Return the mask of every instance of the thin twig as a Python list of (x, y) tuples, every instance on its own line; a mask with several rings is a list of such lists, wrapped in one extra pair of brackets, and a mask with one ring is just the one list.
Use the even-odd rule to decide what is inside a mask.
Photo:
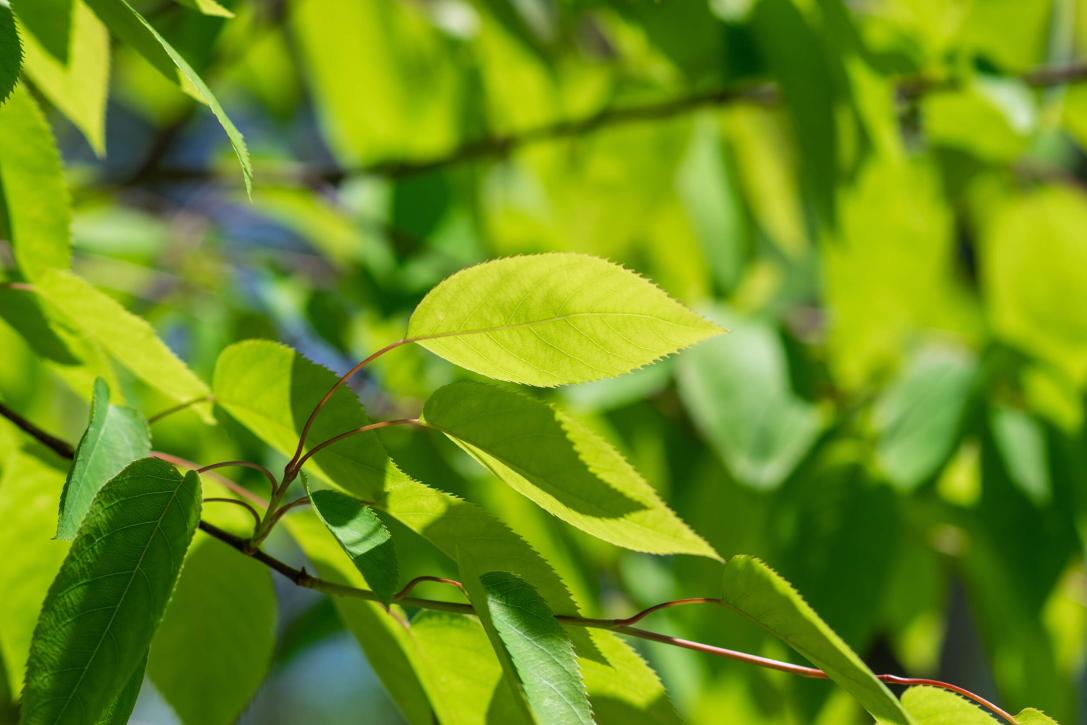
[[(288, 168), (279, 174), (302, 184), (326, 183), (337, 184), (354, 175), (376, 175), (396, 178), (421, 174), (481, 159), (503, 157), (520, 148), (539, 143), (579, 137), (604, 128), (635, 122), (664, 119), (701, 109), (739, 103), (774, 104), (780, 101), (780, 92), (775, 84), (743, 82), (685, 96), (602, 110), (581, 118), (560, 120), (520, 131), (472, 140), (444, 153), (428, 159), (386, 159), (352, 168)], [(1012, 76), (1032, 87), (1039, 88), (1083, 82), (1087, 77), (1087, 62), (1066, 65), (1037, 67)], [(896, 94), (902, 101), (911, 101), (925, 95), (950, 91), (960, 87), (963, 79), (952, 76), (942, 77), (910, 76), (896, 79)], [(213, 177), (215, 172), (204, 169), (175, 169), (159, 169), (152, 178), (167, 181), (203, 180)], [(258, 170), (258, 175), (267, 178), (278, 173), (273, 169)]]
[[(571, 615), (555, 615), (556, 620), (569, 625), (604, 629), (629, 636), (687, 649), (813, 679), (830, 679), (826, 672), (817, 668), (776, 660), (748, 653), (675, 637), (652, 631), (630, 626), (626, 622), (636, 621), (664, 608), (689, 604), (721, 604), (720, 598), (689, 598), (655, 605), (624, 619), (597, 619)], [(382, 600), (375, 592), (327, 581), (310, 575), (303, 569), (296, 569), (258, 549), (252, 548), (251, 543), (201, 520), (200, 529), (265, 564), (299, 586), (325, 592), (332, 595), (355, 598), (382, 604)], [(475, 615), (475, 608), (470, 604), (403, 596), (421, 581), (434, 581), (450, 585), (465, 591), (463, 584), (453, 579), (424, 576), (413, 580), (392, 599), (403, 606)], [(885, 683), (908, 686), (923, 685), (941, 688), (957, 693), (986, 708), (1012, 725), (1018, 723), (1012, 715), (983, 697), (951, 683), (925, 678), (909, 678), (886, 674), (874, 676)]]
[[(268, 501), (233, 481), (212, 471), (206, 473), (212, 478), (233, 492), (264, 508), (268, 508)], [(195, 471), (200, 468), (200, 464), (178, 456), (159, 451), (152, 451), (150, 455), (173, 464), (181, 468)]]
[(394, 426), (407, 425), (419, 426), (422, 422), (417, 418), (406, 418), (376, 422), (361, 426), (336, 435), (317, 444), (302, 456), (295, 465), (296, 470), (301, 468), (310, 458), (323, 449), (346, 438), (359, 434)]
[[(313, 408), (306, 420), (300, 433), (295, 453), (285, 468), (284, 487), (297, 475), (299, 461), (302, 457), (307, 437), (318, 414), (333, 396), (336, 391), (352, 377), (372, 362), (388, 352), (413, 341), (405, 338), (389, 344), (376, 351), (358, 363), (334, 383)], [(287, 473), (291, 473), (288, 478)]]
[(457, 580), (431, 575), (422, 575), (414, 578), (410, 581), (398, 592), (392, 597), (392, 601), (397, 602), (404, 600), (407, 596), (418, 584), (426, 582), (440, 583), (458, 588), (467, 598), (467, 592), (463, 584)]
[(214, 469), (225, 467), (244, 467), (261, 472), (269, 481), (273, 491), (277, 488), (278, 482), (273, 473), (265, 467), (254, 462), (242, 460), (230, 460), (202, 466), (196, 469), (196, 473), (201, 474)]
[(66, 459), (73, 459), (75, 454), (75, 448), (65, 441), (43, 430), (20, 415), (0, 401), (0, 415), (7, 419), (20, 429), (54, 452), (59, 456)]

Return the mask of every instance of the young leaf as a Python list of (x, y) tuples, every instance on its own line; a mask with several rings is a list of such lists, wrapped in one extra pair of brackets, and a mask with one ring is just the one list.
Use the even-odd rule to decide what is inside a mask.
[(411, 621), (410, 634), (421, 680), (434, 707), (438, 722), (449, 725), (484, 725), (488, 722), (515, 723), (522, 721), (522, 711), (513, 701), (512, 694), (502, 682), (502, 669), (477, 618), (462, 614), (425, 610), (420, 612)]
[(178, 401), (187, 401), (208, 396), (209, 389), (165, 344), (146, 321), (129, 312), (118, 302), (70, 271), (55, 269), (44, 274), (36, 283), (37, 292), (47, 303), (47, 309), (60, 315), (61, 319), (75, 326), (86, 337), (98, 343), (137, 377)]
[(234, 16), (233, 12), (223, 6), (215, 0), (175, 0), (180, 4), (196, 10), (205, 15), (230, 18)]
[(583, 254), (551, 253), (502, 259), (467, 268), (446, 279), (425, 296), (409, 319), (408, 338), (457, 365), (492, 378), (539, 386), (553, 386), (607, 378), (629, 372), (721, 332), (721, 328), (690, 311), (644, 278), (609, 261)]
[(95, 722), (105, 715), (144, 658), (168, 602), (199, 519), (200, 488), (198, 475), (190, 473), (183, 478), (169, 463), (149, 458), (131, 464), (100, 491), (47, 596), (32, 641), (23, 699), (23, 721), (26, 725)]
[(319, 490), (310, 492), (310, 499), (317, 514), (338, 541), (375, 592), (388, 604), (397, 587), (398, 579), (398, 567), (395, 551), (389, 530), (373, 510), (356, 499), (333, 490)]
[(678, 380), (681, 397), (696, 424), (737, 479), (755, 488), (772, 489), (780, 485), (809, 451), (823, 426), (823, 417), (815, 406), (796, 396), (792, 391), (784, 346), (774, 330), (768, 326), (753, 322), (731, 324), (732, 333), (727, 337), (710, 341), (684, 355), (678, 363)]
[(909, 725), (912, 721), (900, 703), (882, 682), (878, 680), (858, 656), (819, 617), (790, 584), (759, 560), (745, 556), (736, 556), (729, 560), (724, 570), (724, 599), (726, 604), (782, 640), (814, 664), (825, 671), (829, 677), (855, 698), (878, 722)]
[(15, 261), (26, 280), (35, 281), (47, 270), (53, 268), (67, 269), (70, 265), (69, 198), (59, 154), (50, 128), (28, 89), (20, 84), (0, 109), (0, 182)]
[(42, 0), (12, 0), (21, 25), (25, 53), (24, 72), (38, 91), (80, 130), (94, 151), (101, 157), (105, 152), (105, 117), (109, 82), (110, 60), (109, 35), (104, 25), (82, 0), (66, 0), (46, 2)]
[(161, 73), (167, 78), (178, 83), (183, 90), (197, 100), (207, 105), (226, 133), (240, 164), (247, 193), (252, 191), (252, 166), (244, 139), (208, 87), (195, 71), (175, 49), (125, 0), (85, 0), (88, 4), (113, 33), (132, 46)]
[(276, 595), (269, 570), (216, 540), (204, 538), (190, 550), (173, 596), (152, 642), (148, 672), (156, 687), (183, 723), (194, 725), (224, 725), (235, 722), (263, 681), (271, 661), (276, 639)]
[[(313, 407), (336, 380), (336, 376), (284, 345), (266, 340), (249, 340), (229, 346), (219, 355), (213, 376), (213, 389), (216, 402), (235, 419), (275, 449), (288, 456), (294, 453), (300, 430)], [(328, 448), (313, 457), (307, 467), (332, 483), (365, 499), (376, 499), (381, 491), (385, 475), (386, 455), (377, 435), (362, 434)], [(308, 439), (310, 447), (325, 439), (369, 422), (356, 397), (348, 390), (341, 388), (322, 409), (312, 428)]]
[(493, 646), (504, 650), (498, 654), (501, 661), (507, 656), (524, 692), (528, 704), (537, 721), (547, 723), (593, 723), (592, 711), (570, 639), (545, 602), (524, 580), (507, 572), (486, 572), (475, 577), (475, 572), (465, 572), (465, 583), (485, 629), (491, 637)]
[(901, 697), (902, 705), (917, 725), (994, 725), (997, 721), (984, 711), (962, 697), (944, 689), (926, 686), (916, 686), (908, 689)]
[(100, 377), (95, 383), (88, 426), (76, 449), (75, 458), (67, 476), (61, 496), (57, 538), (68, 540), (72, 539), (100, 489), (130, 463), (150, 454), (150, 432), (146, 422), (138, 411), (125, 407), (114, 406), (109, 403), (109, 387)]
[(482, 383), (458, 382), (436, 390), (424, 407), (425, 423), (445, 433), (503, 481), (553, 515), (612, 544), (637, 551), (664, 554), (684, 553), (719, 558), (715, 551), (668, 508), (619, 452), (584, 426), (547, 405), (521, 394)]
[(23, 60), (23, 52), (19, 34), (16, 28), (13, 14), (10, 7), (0, 5), (0, 105), (5, 102), (17, 84)]

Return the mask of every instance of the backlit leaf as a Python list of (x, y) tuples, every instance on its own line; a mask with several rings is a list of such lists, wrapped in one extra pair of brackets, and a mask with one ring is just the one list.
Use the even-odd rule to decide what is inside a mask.
[(36, 282), (36, 289), (52, 311), (60, 314), (62, 320), (76, 327), (82, 335), (98, 343), (126, 368), (149, 385), (180, 402), (206, 397), (209, 392), (208, 388), (166, 345), (145, 320), (131, 313), (115, 300), (72, 272), (65, 270), (51, 270)]
[(100, 489), (130, 463), (150, 455), (150, 432), (146, 422), (137, 410), (109, 404), (110, 391), (104, 380), (96, 379), (88, 426), (76, 449), (76, 453), (62, 492), (57, 533), (57, 538), (68, 540), (72, 539)]
[(408, 337), (434, 353), (462, 367), (493, 378), (540, 386), (551, 386), (597, 380), (629, 372), (721, 332), (720, 328), (696, 315), (640, 276), (606, 260), (579, 254), (553, 253), (502, 259), (467, 268), (443, 281), (420, 302), (409, 321)]
[(152, 642), (148, 672), (155, 686), (183, 723), (191, 725), (224, 725), (235, 722), (267, 675), (276, 641), (276, 597), (270, 570), (217, 540), (202, 538), (189, 551), (174, 594)]
[(992, 725), (997, 721), (975, 705), (962, 697), (944, 689), (926, 686), (910, 687), (902, 696), (902, 704), (917, 725)]
[(736, 556), (729, 560), (724, 572), (724, 598), (726, 605), (740, 613), (782, 640), (818, 667), (824, 670), (832, 680), (853, 696), (878, 722), (908, 725), (912, 722), (903, 707), (883, 683), (878, 680), (860, 658), (819, 617), (790, 584), (759, 560), (745, 556)]
[(425, 423), (445, 433), (506, 483), (556, 517), (610, 543), (633, 550), (661, 554), (683, 553), (719, 558), (712, 548), (674, 514), (618, 451), (586, 427), (547, 405), (527, 396), (482, 383), (462, 382), (443, 387), (434, 393), (424, 406)]
[(1019, 725), (1059, 725), (1058, 722), (1041, 711), (1033, 708), (1026, 708), (1020, 712), (1015, 716)]
[(170, 465), (158, 459), (143, 459), (132, 464), (105, 486), (95, 500), (45, 600), (32, 644), (23, 699), (23, 723), (93, 723), (105, 715), (143, 660), (164, 611), (181, 569), (185, 552), (196, 529), (200, 507), (200, 480), (194, 472), (183, 477)]
[[(213, 377), (213, 388), (216, 402), (234, 418), (279, 452), (288, 456), (294, 453), (302, 426), (314, 406), (336, 380), (336, 376), (282, 344), (264, 340), (249, 340), (231, 345), (219, 355)], [(386, 455), (376, 435), (372, 433), (358, 435), (331, 446), (314, 456), (306, 468), (340, 487), (367, 500), (375, 499), (383, 486)], [(341, 388), (322, 409), (311, 430), (308, 441), (310, 447), (332, 436), (369, 423), (357, 399), (349, 390)]]
[(398, 566), (390, 531), (372, 509), (356, 499), (333, 490), (319, 490), (310, 492), (310, 499), (316, 513), (341, 545), (375, 592), (387, 603), (396, 590), (398, 579)]
[(20, 85), (0, 108), (0, 177), (9, 235), (17, 266), (27, 280), (34, 281), (50, 268), (66, 269), (70, 266), (69, 197), (58, 152), (49, 126), (27, 88)]
[(205, 15), (223, 17), (233, 17), (234, 13), (219, 3), (214, 0), (175, 0), (180, 4), (189, 7), (198, 11)]

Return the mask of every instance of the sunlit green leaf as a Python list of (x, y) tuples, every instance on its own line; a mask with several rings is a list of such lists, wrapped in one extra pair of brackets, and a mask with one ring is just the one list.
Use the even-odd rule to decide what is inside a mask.
[(71, 540), (91, 506), (93, 499), (103, 486), (132, 462), (150, 455), (150, 432), (145, 420), (137, 411), (109, 403), (110, 391), (105, 381), (98, 379), (95, 384), (88, 426), (76, 449), (76, 454), (62, 492), (56, 538)]
[(992, 725), (997, 721), (978, 707), (960, 696), (944, 689), (926, 686), (910, 687), (902, 696), (902, 705), (918, 725)]
[(442, 282), (420, 302), (409, 322), (408, 337), (434, 353), (458, 365), (493, 378), (541, 386), (575, 383), (621, 375), (719, 333), (721, 329), (680, 305), (643, 278), (608, 261), (579, 254), (555, 253), (502, 259), (465, 269)]
[(543, 403), (516, 392), (481, 383), (461, 382), (437, 390), (426, 403), (424, 413), (426, 424), (444, 432), (503, 481), (560, 519), (615, 545), (634, 550), (661, 554), (684, 553), (719, 558), (715, 551), (674, 514), (617, 450), (583, 425)]
[(724, 601), (728, 606), (781, 639), (815, 665), (825, 671), (831, 679), (848, 692), (879, 722), (909, 725), (912, 721), (893, 694), (873, 674), (864, 663), (819, 617), (790, 584), (759, 560), (745, 556), (736, 556), (729, 560), (724, 572)]
[(310, 492), (310, 499), (316, 513), (336, 538), (375, 592), (387, 603), (396, 590), (398, 579), (398, 566), (391, 535), (387, 527), (370, 507), (347, 495), (331, 490), (319, 490)]
[(154, 458), (134, 462), (102, 489), (76, 538), (45, 601), (31, 647), (21, 713), (26, 724), (97, 722), (121, 693), (144, 658), (171, 595), (200, 514), (200, 484), (195, 473), (183, 477), (170, 465)]
[(180, 402), (185, 402), (208, 396), (209, 389), (165, 344), (146, 321), (128, 311), (114, 299), (75, 274), (65, 270), (51, 270), (36, 282), (36, 289), (49, 308), (78, 329), (82, 335), (98, 343), (126, 368), (148, 384)]
[(186, 725), (234, 724), (267, 675), (276, 641), (276, 596), (269, 570), (216, 540), (205, 538), (193, 546), (187, 557), (175, 592), (152, 642), (148, 671), (155, 687)]
[(203, 14), (212, 16), (225, 17), (233, 17), (234, 13), (219, 3), (215, 0), (175, 0), (183, 5), (199, 11)]
[(35, 280), (51, 268), (67, 269), (70, 265), (69, 198), (58, 153), (51, 130), (28, 90), (20, 85), (0, 108), (0, 175), (7, 226), (7, 237), (12, 243), (15, 260), (22, 274), (29, 280)]
[[(303, 425), (310, 412), (323, 395), (335, 382), (336, 376), (283, 345), (269, 341), (253, 340), (237, 343), (223, 350), (217, 361), (212, 383), (216, 403), (268, 444), (284, 455), (293, 455)], [(315, 471), (325, 479), (367, 500), (375, 499), (383, 484), (386, 455), (375, 433), (356, 435), (315, 455), (307, 470)], [(330, 437), (370, 422), (350, 390), (340, 389), (323, 408), (308, 437), (309, 448)]]
[[(15, 0), (14, 5), (24, 30), (25, 72), (36, 88), (81, 131), (95, 152), (101, 156), (105, 151), (105, 120), (110, 66), (108, 30), (82, 0)], [(64, 18), (66, 9), (70, 9), (70, 15)], [(59, 28), (57, 18), (63, 18)]]
[(1018, 713), (1015, 717), (1019, 725), (1059, 725), (1056, 720), (1050, 717), (1043, 712), (1033, 708), (1027, 708)]

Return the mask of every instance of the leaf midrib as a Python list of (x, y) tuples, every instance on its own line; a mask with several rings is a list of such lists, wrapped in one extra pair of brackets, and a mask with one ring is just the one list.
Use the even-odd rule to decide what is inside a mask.
[[(588, 312), (569, 313), (527, 321), (480, 328), (473, 328), (408, 337), (405, 341), (411, 343), (416, 343), (451, 337), (484, 334), (565, 321), (573, 318), (584, 317), (629, 317), (647, 319), (675, 326), (694, 330), (701, 329), (701, 325), (689, 324), (649, 314), (617, 311), (592, 311)], [(710, 323), (700, 320), (707, 327)]]
[(172, 507), (178, 493), (185, 484), (185, 479), (181, 480), (170, 493), (170, 499), (163, 509), (162, 513), (155, 522), (154, 528), (148, 538), (132, 571), (121, 595), (113, 607), (113, 611), (96, 644), (94, 649), (84, 665), (76, 682), (72, 687), (69, 694), (54, 720), (54, 724), (59, 723), (61, 718), (72, 701), (77, 691), (98, 654), (101, 646), (111, 629), (121, 605), (125, 600), (133, 582), (140, 571), (144, 559), (152, 543), (161, 529), (162, 523)]

